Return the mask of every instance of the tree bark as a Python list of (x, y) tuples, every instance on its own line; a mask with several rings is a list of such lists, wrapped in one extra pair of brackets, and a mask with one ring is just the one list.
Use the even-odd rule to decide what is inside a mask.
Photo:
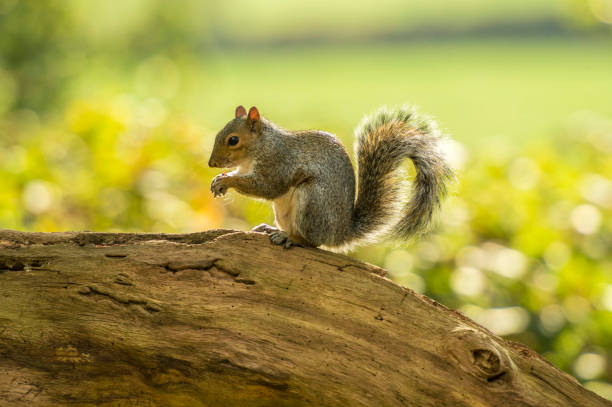
[(443, 406), (612, 406), (609, 402), (582, 387), (574, 378), (559, 370), (522, 345), (501, 339), (462, 315), (385, 278), (385, 270), (344, 256), (316, 249), (294, 248), (287, 250), (271, 244), (263, 234), (217, 230), (187, 235), (99, 233), (28, 233), (0, 230), (0, 406)]

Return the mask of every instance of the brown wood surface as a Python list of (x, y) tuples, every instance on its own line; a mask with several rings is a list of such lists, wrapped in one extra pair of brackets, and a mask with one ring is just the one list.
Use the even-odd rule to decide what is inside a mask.
[(523, 346), (503, 340), (458, 313), (386, 279), (382, 269), (339, 255), (316, 249), (294, 248), (287, 250), (270, 244), (266, 235), (219, 230), (185, 235), (93, 233), (28, 233), (0, 230), (0, 406), (319, 406), (540, 406), (612, 406), (609, 402), (580, 386), (574, 378), (560, 371)]

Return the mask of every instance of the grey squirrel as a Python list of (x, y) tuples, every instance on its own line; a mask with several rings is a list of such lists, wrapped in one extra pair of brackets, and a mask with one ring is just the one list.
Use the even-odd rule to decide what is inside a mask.
[[(439, 150), (440, 135), (434, 122), (421, 116), (411, 107), (403, 106), (389, 110), (383, 107), (372, 115), (364, 118), (356, 130), (357, 141), (355, 147), (358, 177), (357, 194), (354, 169), (345, 148), (334, 135), (319, 130), (289, 131), (281, 128), (261, 116), (257, 108), (253, 107), (247, 112), (243, 106), (237, 106), (234, 117), (217, 135), (209, 162), (209, 167), (236, 168), (233, 172), (219, 174), (212, 181), (211, 190), (215, 197), (224, 195), (231, 187), (243, 194), (272, 200), (277, 228), (262, 223), (252, 230), (269, 234), (272, 243), (288, 248), (294, 245), (346, 249), (358, 244), (368, 243), (385, 234), (397, 239), (407, 239), (426, 230), (446, 191), (446, 185), (453, 173)], [(406, 196), (407, 184), (402, 175), (401, 164), (405, 158), (411, 158), (416, 170), (410, 200)]]

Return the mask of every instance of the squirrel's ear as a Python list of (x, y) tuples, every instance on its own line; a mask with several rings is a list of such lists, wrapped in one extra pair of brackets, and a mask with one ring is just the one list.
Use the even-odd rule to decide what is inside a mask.
[(235, 117), (238, 118), (247, 114), (246, 109), (241, 105), (240, 105), (236, 108), (235, 113)]
[(248, 113), (248, 117), (247, 121), (250, 126), (252, 132), (253, 131), (259, 131), (261, 127), (260, 119), (260, 115), (258, 109), (254, 106), (252, 107), (251, 107)]
[(260, 115), (258, 109), (254, 106), (250, 108), (248, 115), (248, 119), (252, 122), (256, 122), (260, 120)]

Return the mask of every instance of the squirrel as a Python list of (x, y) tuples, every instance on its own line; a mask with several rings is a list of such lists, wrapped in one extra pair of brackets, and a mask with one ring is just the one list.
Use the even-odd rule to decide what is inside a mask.
[[(440, 134), (435, 122), (418, 114), (414, 108), (405, 106), (388, 109), (384, 107), (364, 118), (356, 130), (357, 190), (354, 170), (346, 149), (334, 135), (319, 130), (291, 131), (283, 129), (261, 116), (257, 108), (253, 107), (247, 112), (243, 106), (237, 106), (234, 117), (216, 136), (213, 149), (208, 163), (209, 167), (236, 168), (232, 172), (219, 174), (212, 180), (211, 189), (214, 197), (223, 196), (231, 187), (243, 194), (272, 201), (277, 228), (263, 223), (252, 230), (268, 234), (272, 243), (288, 248), (292, 246), (319, 247), (347, 250), (357, 245), (374, 241), (383, 235), (403, 240), (420, 235), (428, 229), (434, 213), (446, 192), (447, 183), (453, 176), (451, 168), (439, 150)], [(406, 198), (407, 185), (402, 174), (401, 165), (405, 158), (411, 158), (416, 170), (410, 199)]]

